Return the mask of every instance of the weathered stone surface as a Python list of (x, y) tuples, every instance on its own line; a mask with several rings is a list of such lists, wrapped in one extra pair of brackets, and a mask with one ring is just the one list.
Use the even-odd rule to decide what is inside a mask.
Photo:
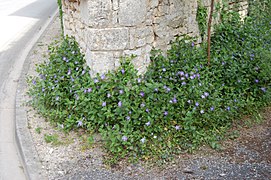
[(126, 28), (110, 28), (108, 29), (88, 29), (87, 31), (88, 37), (87, 42), (88, 40), (88, 46), (90, 49), (91, 50), (100, 50), (98, 51), (105, 50), (123, 50), (127, 48), (128, 46), (129, 41), (129, 36), (128, 29)]
[[(207, 8), (208, 12), (210, 9), (210, 0), (124, 0), (81, 0), (79, 4), (63, 0), (64, 22), (64, 33), (75, 37), (82, 49), (86, 54), (86, 58), (89, 66), (93, 69), (93, 76), (97, 72), (103, 73), (119, 66), (119, 60), (121, 56), (134, 54), (138, 56), (132, 61), (142, 74), (146, 69), (150, 61), (149, 54), (152, 48), (159, 48), (165, 52), (170, 46), (170, 42), (178, 36), (187, 35), (195, 37), (199, 36), (199, 30), (196, 18), (198, 3), (200, 3)], [(247, 15), (248, 0), (239, 0), (239, 12), (243, 18)], [(218, 17), (212, 22), (219, 23), (219, 12)], [(231, 10), (234, 4), (231, 4), (229, 8)], [(199, 44), (202, 38), (197, 38)], [(221, 2), (221, 0), (215, 0), (215, 2)]]
[(139, 25), (145, 21), (147, 10), (147, 0), (120, 0), (119, 7), (119, 24), (122, 26), (134, 26)]

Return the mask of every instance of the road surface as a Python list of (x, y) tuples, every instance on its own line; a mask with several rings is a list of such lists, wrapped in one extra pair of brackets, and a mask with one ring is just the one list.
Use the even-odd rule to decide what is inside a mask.
[(32, 46), (40, 35), (45, 24), (49, 21), (51, 16), (53, 16), (57, 9), (57, 0), (0, 0), (0, 24), (1, 22), (0, 31), (0, 180), (24, 180), (26, 178), (19, 154), (17, 150), (17, 146), (15, 142), (15, 131), (14, 127), (15, 115), (15, 98), (17, 85), (25, 59)]

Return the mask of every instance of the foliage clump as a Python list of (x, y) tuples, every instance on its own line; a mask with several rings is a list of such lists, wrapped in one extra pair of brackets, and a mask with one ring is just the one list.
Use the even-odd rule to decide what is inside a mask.
[(248, 16), (243, 23), (238, 23), (229, 21), (217, 27), (212, 40), (212, 57), (211, 66), (207, 66), (206, 44), (196, 47), (192, 39), (186, 38), (180, 38), (175, 41), (165, 57), (158, 51), (153, 51), (151, 62), (145, 75), (139, 75), (129, 58), (123, 59), (120, 66), (116, 71), (105, 74), (99, 74), (95, 77), (90, 77), (90, 68), (86, 66), (84, 56), (73, 38), (65, 37), (59, 46), (50, 46), (50, 56), (49, 60), (37, 66), (38, 77), (29, 77), (29, 84), (30, 88), (29, 93), (33, 98), (31, 103), (41, 114), (52, 122), (66, 130), (81, 128), (101, 133), (103, 137), (106, 148), (115, 161), (126, 156), (132, 159), (147, 158), (159, 158), (166, 159), (177, 153), (187, 150), (192, 150), (205, 143), (216, 149), (218, 140), (223, 139), (224, 133), (239, 116), (256, 110), (270, 101), (271, 87), (271, 23), (269, 14), (264, 12), (261, 17), (257, 12), (257, 16)]

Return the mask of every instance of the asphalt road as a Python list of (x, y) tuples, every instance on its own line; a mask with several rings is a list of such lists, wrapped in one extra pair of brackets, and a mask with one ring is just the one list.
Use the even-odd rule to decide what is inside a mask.
[(14, 121), (15, 119), (15, 100), (17, 84), (23, 67), (24, 61), (28, 53), (31, 49), (33, 45), (37, 40), (44, 28), (44, 25), (50, 21), (50, 17), (53, 16), (57, 9), (57, 0), (0, 0), (0, 180), (22, 180), (26, 179), (20, 156), (17, 147), (15, 139)]

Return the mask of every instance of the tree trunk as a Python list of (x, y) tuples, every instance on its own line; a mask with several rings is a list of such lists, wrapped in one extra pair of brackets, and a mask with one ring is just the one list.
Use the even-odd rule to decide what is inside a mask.
[(208, 66), (210, 66), (211, 52), (210, 53), (211, 49), (211, 34), (212, 20), (213, 14), (214, 4), (214, 0), (211, 0), (211, 8), (209, 17), (208, 26), (208, 34), (207, 41), (208, 45), (207, 50)]

